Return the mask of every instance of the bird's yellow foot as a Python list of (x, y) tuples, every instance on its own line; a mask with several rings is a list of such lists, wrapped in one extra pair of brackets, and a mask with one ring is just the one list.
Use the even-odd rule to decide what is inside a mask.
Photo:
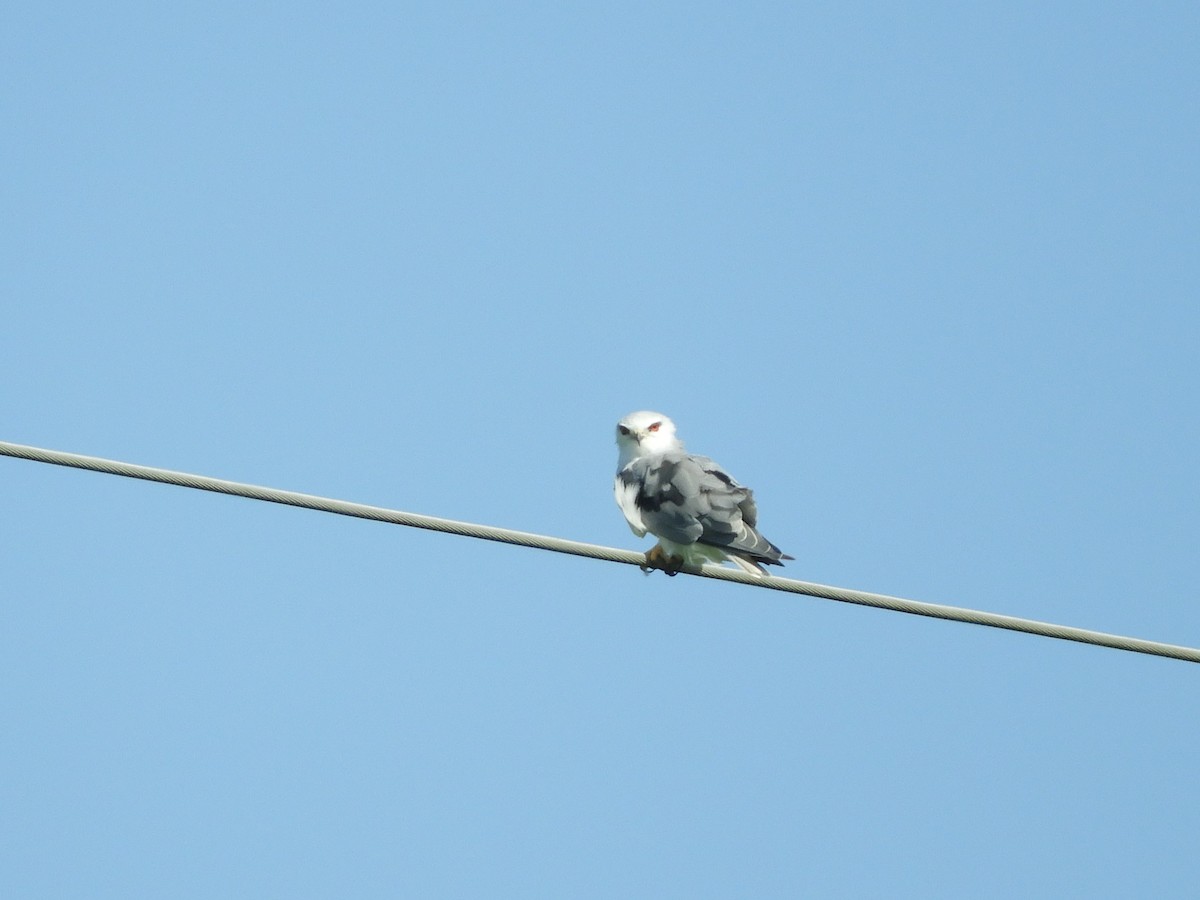
[(640, 567), (643, 572), (648, 574), (653, 569), (660, 569), (673, 578), (682, 569), (685, 559), (681, 556), (668, 555), (660, 544), (656, 545), (645, 553), (646, 563)]

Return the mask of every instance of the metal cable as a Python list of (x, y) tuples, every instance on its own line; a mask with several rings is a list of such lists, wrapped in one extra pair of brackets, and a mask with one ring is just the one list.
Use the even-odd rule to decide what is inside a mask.
[[(99, 458), (0, 441), (0, 455), (192, 488), (321, 511), (626, 564), (644, 566), (646, 559), (642, 553), (529, 533), (411, 513), (328, 498)], [(684, 568), (687, 574), (848, 603), (997, 628), (1200, 663), (1200, 649), (1168, 644), (1026, 619), (771, 576), (761, 577), (717, 565)]]

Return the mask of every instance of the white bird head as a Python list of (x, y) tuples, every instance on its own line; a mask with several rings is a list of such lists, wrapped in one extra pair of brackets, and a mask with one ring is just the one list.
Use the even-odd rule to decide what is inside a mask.
[(616, 441), (620, 452), (618, 468), (622, 468), (634, 459), (644, 456), (655, 455), (674, 450), (681, 450), (683, 446), (676, 434), (676, 428), (671, 419), (660, 413), (649, 411), (639, 411), (627, 415), (618, 422), (616, 429)]

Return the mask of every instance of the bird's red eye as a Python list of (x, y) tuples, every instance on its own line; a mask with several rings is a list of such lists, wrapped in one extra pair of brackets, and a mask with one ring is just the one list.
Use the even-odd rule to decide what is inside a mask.
[(655, 422), (648, 427), (648, 431), (652, 432), (656, 432), (660, 429), (662, 422)]

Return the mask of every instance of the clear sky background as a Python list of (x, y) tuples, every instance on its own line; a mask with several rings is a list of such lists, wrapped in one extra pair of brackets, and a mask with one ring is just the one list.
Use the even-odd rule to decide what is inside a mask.
[[(757, 490), (764, 533), (793, 556), (790, 577), (1199, 646), (1200, 389), (1200, 10), (1195, 3), (128, 4), (11, 4), (0, 32), (2, 439), (640, 550), (611, 499), (615, 420), (641, 407), (671, 414), (686, 441)], [(7, 897), (1094, 897), (1183, 896), (1200, 880), (1200, 666), (688, 578), (7, 459), (0, 461), (0, 893)]]

